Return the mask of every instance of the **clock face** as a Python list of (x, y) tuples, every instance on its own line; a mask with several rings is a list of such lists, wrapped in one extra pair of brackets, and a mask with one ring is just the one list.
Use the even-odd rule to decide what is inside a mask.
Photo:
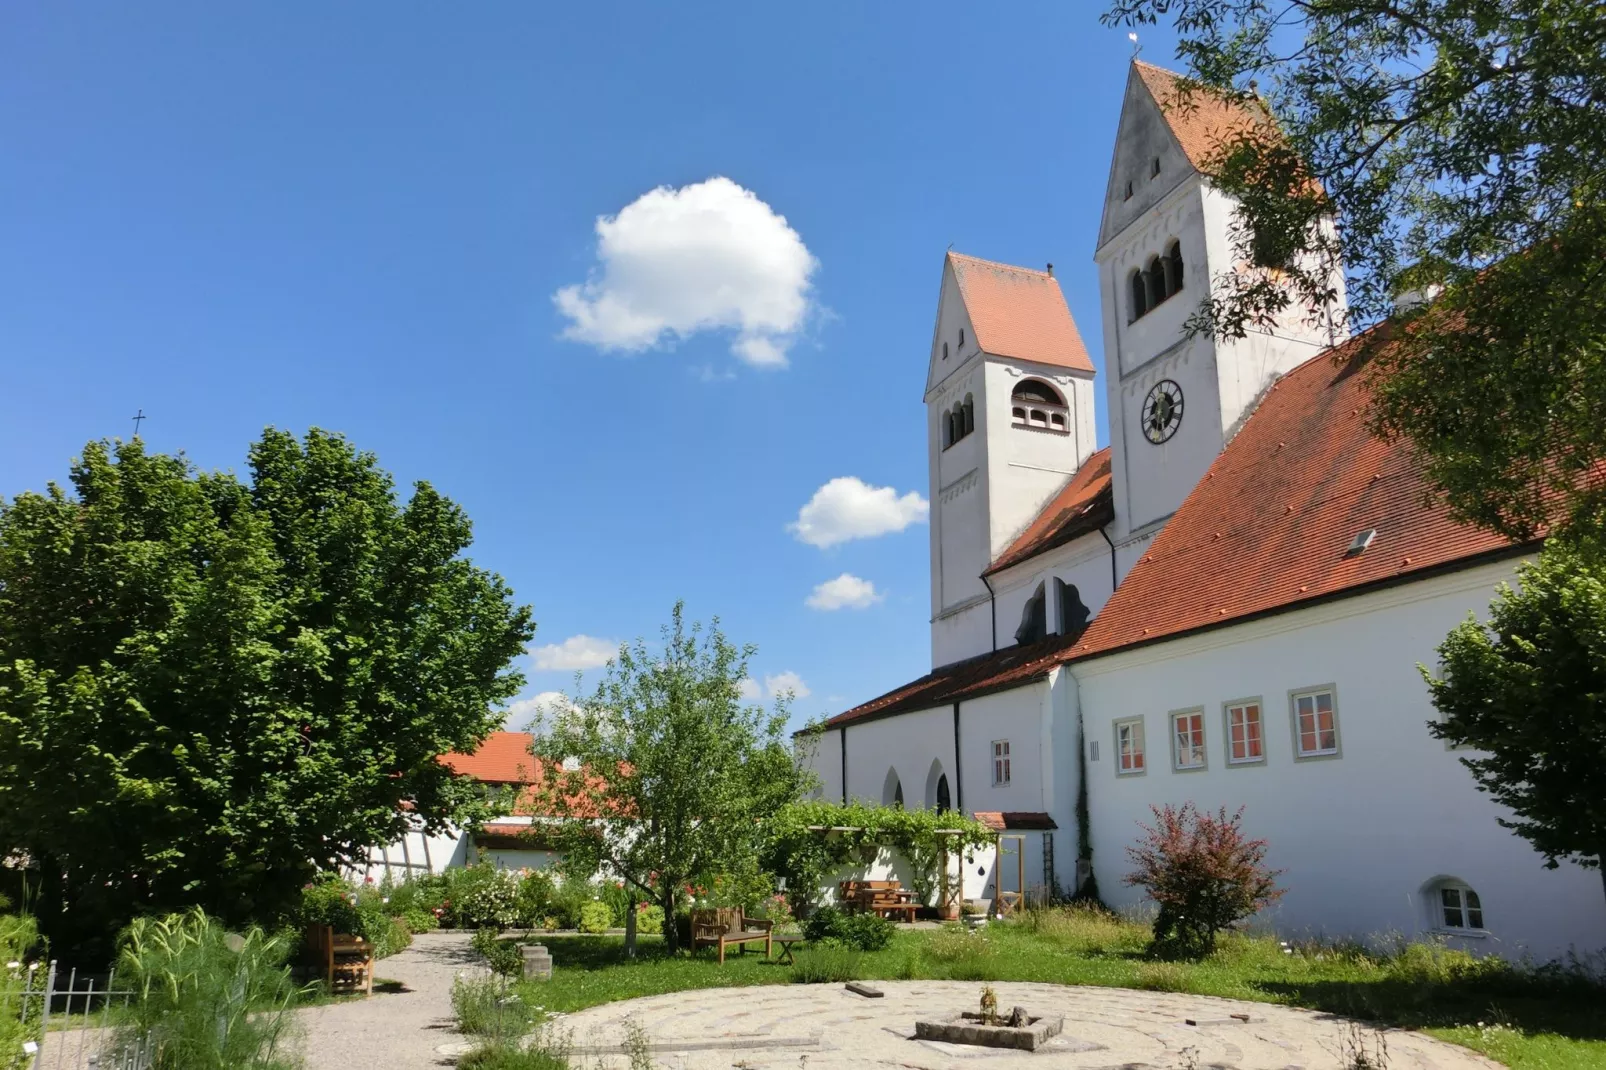
[(1183, 413), (1183, 396), (1180, 387), (1172, 380), (1166, 379), (1156, 383), (1146, 396), (1143, 406), (1141, 420), (1144, 435), (1151, 443), (1160, 444), (1170, 439), (1179, 427)]

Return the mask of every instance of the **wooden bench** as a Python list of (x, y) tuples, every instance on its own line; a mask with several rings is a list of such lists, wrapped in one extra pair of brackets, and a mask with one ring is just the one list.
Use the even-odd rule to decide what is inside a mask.
[(309, 925), (306, 934), (307, 942), (317, 968), (331, 991), (362, 992), (365, 996), (372, 993), (374, 957), (372, 945), (360, 936), (335, 933), (330, 925)]
[(769, 957), (772, 951), (773, 921), (745, 918), (741, 907), (694, 910), (691, 915), (692, 947), (694, 952), (701, 947), (717, 947), (718, 963), (723, 964), (727, 947), (735, 946), (744, 954), (748, 943), (763, 943), (765, 956)]

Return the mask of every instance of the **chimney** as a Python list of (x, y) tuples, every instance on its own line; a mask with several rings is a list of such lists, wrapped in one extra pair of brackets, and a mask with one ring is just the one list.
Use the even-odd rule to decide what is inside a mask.
[(1049, 277), (1053, 277), (1054, 273), (1054, 266), (1050, 261), (1047, 265), (1046, 272)]

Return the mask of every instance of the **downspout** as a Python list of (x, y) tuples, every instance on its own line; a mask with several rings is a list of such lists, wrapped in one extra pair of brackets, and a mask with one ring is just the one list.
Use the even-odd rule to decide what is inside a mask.
[(1104, 527), (1099, 527), (1098, 530), (1110, 547), (1111, 557), (1112, 595), (1118, 584), (1118, 574), (1116, 556), (1116, 547)]
[(841, 797), (842, 805), (847, 806), (847, 789), (846, 778), (847, 772), (846, 723), (839, 728), (840, 740), (839, 746), (841, 770)]
[[(997, 637), (996, 604), (995, 593), (987, 576), (984, 572), (981, 577), (989, 592), (991, 615), (991, 639), (993, 652), (997, 652)], [(956, 718), (957, 716), (957, 703), (956, 705)]]
[(955, 809), (961, 814), (965, 813), (963, 805), (963, 785), (960, 740), (960, 702), (956, 700), (953, 704), (955, 786)]

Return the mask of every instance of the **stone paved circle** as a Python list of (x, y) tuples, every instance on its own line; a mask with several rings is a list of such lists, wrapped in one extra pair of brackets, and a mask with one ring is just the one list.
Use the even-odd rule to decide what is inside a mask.
[[(647, 1033), (657, 1065), (673, 1070), (829, 1070), (881, 1067), (933, 1070), (1034, 1066), (1049, 1070), (1213, 1070), (1340, 1070), (1348, 1019), (1313, 1011), (1208, 997), (1108, 988), (995, 982), (1000, 1009), (1024, 1006), (1031, 1015), (1064, 1015), (1064, 1032), (1035, 1053), (971, 1047), (914, 1039), (914, 1021), (922, 1017), (949, 1017), (977, 1006), (981, 984), (949, 981), (877, 981), (885, 998), (871, 999), (849, 993), (839, 983), (697, 990), (611, 1003), (559, 1018), (553, 1027), (567, 1033), (579, 1056), (616, 1067), (624, 1065), (625, 1019), (631, 1019)], [(1411, 1031), (1387, 1030), (1388, 1070), (1492, 1070), (1500, 1065), (1468, 1050)]]

